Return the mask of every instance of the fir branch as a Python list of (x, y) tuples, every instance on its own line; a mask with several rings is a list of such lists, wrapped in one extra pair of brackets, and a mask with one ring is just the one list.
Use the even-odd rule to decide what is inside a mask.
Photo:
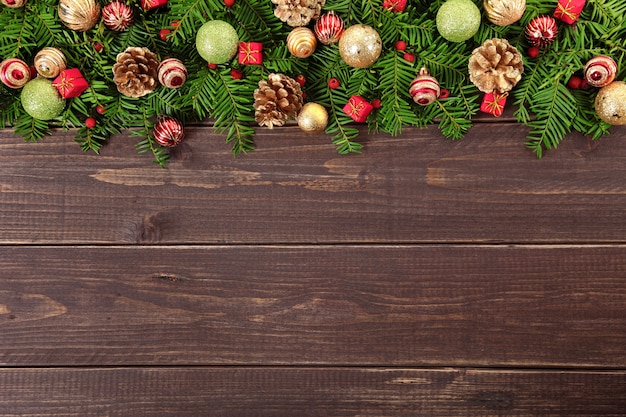
[(340, 97), (344, 100), (339, 101), (340, 93), (329, 89), (328, 94), (330, 107), (329, 112), (329, 124), (326, 130), (326, 133), (333, 134), (332, 139), (333, 144), (335, 144), (338, 154), (360, 153), (363, 145), (353, 140), (358, 137), (359, 133), (358, 129), (348, 126), (352, 121), (343, 111), (341, 101), (347, 103), (347, 97)]
[(15, 133), (21, 136), (27, 142), (36, 141), (40, 140), (45, 136), (50, 134), (48, 122), (36, 119), (23, 112), (16, 121), (15, 126)]

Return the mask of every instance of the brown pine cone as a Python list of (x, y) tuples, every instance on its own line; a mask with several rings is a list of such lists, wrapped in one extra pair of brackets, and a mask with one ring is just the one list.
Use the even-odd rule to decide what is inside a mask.
[(470, 79), (477, 87), (481, 91), (487, 93), (495, 92), (502, 93), (510, 91), (520, 80), (524, 71), (522, 57), (518, 50), (505, 39), (494, 38), (486, 41), (472, 52), (468, 66)]
[(321, 10), (325, 3), (325, 0), (272, 0), (272, 3), (276, 4), (277, 6), (274, 11), (275, 16), (292, 27), (306, 26), (310, 21), (312, 19), (316, 19), (320, 16)]
[(285, 121), (296, 116), (302, 107), (303, 103), (302, 91), (299, 83), (293, 79), (282, 74), (275, 74), (273, 73), (268, 75), (268, 80), (262, 80), (258, 82), (259, 88), (254, 91), (254, 98), (255, 120), (262, 126), (266, 126), (270, 128), (284, 125)]
[(118, 54), (116, 58), (117, 63), (113, 65), (114, 81), (117, 86), (118, 91), (122, 94), (129, 97), (141, 97), (153, 91), (158, 85), (158, 71), (159, 62), (157, 56), (147, 48), (143, 47), (129, 47), (123, 52)]

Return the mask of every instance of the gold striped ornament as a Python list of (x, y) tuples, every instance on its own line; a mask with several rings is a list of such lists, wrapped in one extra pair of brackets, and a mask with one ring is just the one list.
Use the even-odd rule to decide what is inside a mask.
[(441, 91), (438, 80), (430, 75), (428, 70), (424, 67), (422, 67), (419, 72), (418, 76), (413, 80), (409, 88), (409, 92), (415, 102), (420, 105), (425, 106), (434, 102), (439, 98)]
[(29, 66), (22, 60), (14, 58), (4, 59), (0, 64), (0, 79), (4, 85), (10, 88), (17, 89), (22, 87), (30, 80), (31, 76)]
[(34, 66), (39, 75), (46, 78), (56, 78), (61, 72), (67, 68), (67, 59), (61, 50), (53, 47), (46, 47), (37, 53), (34, 59)]
[(92, 28), (100, 19), (100, 4), (94, 0), (60, 0), (58, 7), (58, 15), (62, 22), (69, 28), (76, 31), (86, 31)]
[(161, 62), (158, 68), (158, 78), (160, 83), (167, 88), (178, 88), (186, 82), (187, 76), (187, 70), (182, 61), (175, 58), (167, 58)]
[(617, 72), (617, 63), (610, 57), (601, 55), (593, 58), (587, 62), (584, 68), (584, 75), (588, 84), (595, 87), (603, 87), (608, 85), (615, 79)]
[(314, 32), (305, 27), (297, 27), (292, 30), (287, 37), (286, 41), (289, 52), (298, 58), (307, 58), (313, 54), (317, 46), (317, 42)]
[(499, 26), (507, 26), (520, 20), (526, 8), (526, 0), (484, 0), (483, 4), (486, 15), (489, 21)]

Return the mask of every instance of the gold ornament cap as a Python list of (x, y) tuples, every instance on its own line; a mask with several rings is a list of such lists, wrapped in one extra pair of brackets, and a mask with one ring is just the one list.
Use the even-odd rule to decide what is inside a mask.
[(328, 122), (328, 113), (325, 107), (315, 102), (310, 102), (305, 104), (304, 104), (296, 119), (297, 119), (297, 123), (301, 130), (308, 133), (320, 133), (326, 129)]

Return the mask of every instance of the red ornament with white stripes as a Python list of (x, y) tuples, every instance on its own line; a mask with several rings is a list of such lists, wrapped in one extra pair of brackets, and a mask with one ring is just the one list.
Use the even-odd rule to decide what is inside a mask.
[(4, 59), (0, 64), (0, 79), (4, 85), (10, 88), (17, 89), (22, 87), (31, 79), (31, 72), (29, 66), (22, 60), (14, 58)]
[(120, 32), (128, 29), (134, 21), (134, 13), (132, 8), (128, 5), (119, 1), (115, 1), (104, 6), (102, 13), (103, 23), (111, 30)]
[(186, 82), (187, 76), (187, 70), (182, 61), (175, 58), (167, 58), (161, 62), (158, 68), (158, 81), (164, 86), (168, 88), (177, 88), (181, 86)]
[(532, 19), (527, 25), (525, 29), (525, 35), (528, 42), (533, 46), (539, 47), (548, 45), (556, 39), (558, 32), (558, 27), (555, 19), (550, 16), (544, 15), (542, 16), (538, 16)]
[(425, 106), (431, 104), (439, 98), (441, 91), (439, 83), (436, 78), (430, 76), (428, 70), (425, 68), (421, 68), (419, 74), (412, 82), (409, 89), (409, 92), (415, 102), (420, 105)]
[(610, 57), (601, 55), (593, 58), (587, 62), (584, 68), (584, 75), (588, 84), (595, 87), (603, 87), (611, 83), (615, 79), (617, 72), (617, 63)]
[(167, 147), (173, 147), (179, 144), (184, 138), (184, 129), (182, 123), (176, 119), (170, 116), (161, 116), (155, 124), (153, 134), (156, 141), (161, 145)]
[(314, 27), (314, 31), (317, 38), (322, 44), (329, 45), (338, 42), (345, 28), (342, 18), (336, 15), (333, 10), (321, 16), (317, 21)]

